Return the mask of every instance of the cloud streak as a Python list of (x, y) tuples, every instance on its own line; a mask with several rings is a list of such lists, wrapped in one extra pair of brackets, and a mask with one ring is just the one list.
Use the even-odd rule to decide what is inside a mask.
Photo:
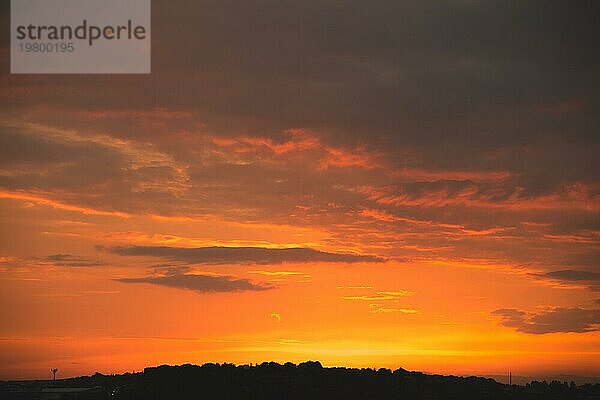
[(414, 294), (414, 292), (406, 290), (400, 290), (398, 291), (381, 291), (374, 294), (365, 295), (343, 296), (340, 298), (344, 300), (363, 301), (377, 301), (396, 300), (402, 297), (410, 296)]
[(171, 261), (177, 261), (192, 264), (268, 264), (320, 262), (333, 263), (384, 262), (384, 259), (376, 256), (326, 252), (307, 248), (283, 248), (279, 249), (255, 247), (202, 247), (192, 248), (161, 246), (118, 246), (106, 248), (99, 247), (99, 249), (123, 256), (146, 256), (159, 258)]
[(42, 263), (62, 267), (98, 267), (106, 265), (105, 263), (98, 261), (87, 259), (79, 256), (67, 254), (62, 254), (58, 254), (50, 255), (42, 259)]
[(219, 276), (196, 274), (176, 274), (167, 276), (155, 277), (119, 278), (114, 281), (130, 284), (150, 284), (174, 288), (191, 290), (200, 293), (238, 292), (243, 291), (263, 291), (273, 289), (274, 286), (263, 284), (257, 284), (245, 279), (236, 279), (229, 276)]

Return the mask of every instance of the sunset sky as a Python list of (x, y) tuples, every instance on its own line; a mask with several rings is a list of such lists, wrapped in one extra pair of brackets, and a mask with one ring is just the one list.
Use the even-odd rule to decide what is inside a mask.
[(50, 368), (59, 368), (58, 377), (132, 371), (159, 364), (320, 360), (326, 366), (403, 368), (445, 374), (572, 374), (600, 377), (600, 41), (599, 3), (590, 1), (352, 1), (174, 1), (152, 3), (152, 73), (148, 75), (10, 75), (9, 70), (9, 2), (1, 5), (0, 70), (0, 379), (51, 377)]

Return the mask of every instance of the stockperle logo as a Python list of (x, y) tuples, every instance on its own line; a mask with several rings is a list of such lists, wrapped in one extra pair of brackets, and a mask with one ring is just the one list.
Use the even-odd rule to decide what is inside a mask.
[(150, 0), (11, 0), (11, 73), (150, 73)]

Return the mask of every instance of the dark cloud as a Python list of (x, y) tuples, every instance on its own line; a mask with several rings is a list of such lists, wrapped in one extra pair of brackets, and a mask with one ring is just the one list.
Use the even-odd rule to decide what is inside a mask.
[(500, 309), (493, 312), (492, 314), (500, 317), (502, 325), (513, 328), (520, 332), (531, 334), (540, 334), (562, 332), (571, 332), (582, 333), (600, 330), (600, 309), (564, 308), (559, 307), (536, 313), (527, 313), (523, 311), (515, 309)]
[(600, 273), (588, 271), (566, 270), (559, 271), (555, 271), (545, 274), (546, 277), (568, 281), (596, 281), (600, 282)]
[(188, 248), (161, 246), (122, 246), (105, 248), (99, 246), (98, 249), (107, 251), (124, 256), (148, 256), (162, 258), (166, 260), (183, 262), (191, 264), (268, 264), (291, 263), (323, 262), (342, 263), (371, 262), (384, 262), (383, 258), (372, 256), (324, 252), (308, 248), (288, 248), (278, 249), (254, 247), (210, 247)]
[[(33, 133), (24, 127), (12, 127), (0, 126), (0, 174), (0, 186), (11, 189), (62, 190), (89, 190), (97, 185), (105, 185), (111, 181), (122, 177), (126, 163), (125, 157), (116, 150), (104, 144), (72, 140), (64, 138), (53, 137), (43, 130)], [(7, 174), (2, 172), (8, 170), (13, 173)]]
[[(152, 75), (9, 75), (7, 62), (0, 66), (0, 110), (9, 119), (40, 124), (76, 135), (78, 140), (61, 140), (43, 134), (31, 135), (32, 125), (0, 131), (0, 189), (46, 194), (53, 200), (106, 211), (193, 217), (209, 214), (235, 221), (326, 227), (337, 246), (382, 248), (382, 254), (401, 257), (476, 258), (495, 262), (558, 269), (590, 269), (598, 265), (596, 230), (600, 228), (598, 205), (599, 90), (599, 2), (532, 1), (520, 2), (450, 0), (437, 2), (383, 0), (373, 4), (355, 0), (340, 2), (259, 0), (255, 1), (177, 0), (153, 4)], [(239, 154), (212, 144), (204, 136), (229, 139), (241, 136), (283, 144), (291, 140), (287, 129), (303, 128), (314, 133), (320, 144), (352, 151), (359, 147), (377, 155), (381, 169), (341, 168), (320, 169), (323, 159), (313, 154), (288, 152), (278, 159), (266, 150)], [(354, 218), (364, 208), (382, 209), (397, 216), (432, 221), (432, 225), (420, 229), (402, 222), (375, 222)], [(448, 234), (446, 224), (459, 224), (475, 229), (506, 228), (503, 234), (476, 236)], [(365, 185), (385, 188), (384, 204), (366, 196), (358, 188)], [(505, 171), (506, 179), (476, 179), (490, 171)], [(525, 221), (548, 225), (539, 231), (519, 225)], [(2, 4), (4, 27), (10, 27), (8, 5)], [(416, 169), (439, 172), (433, 177), (409, 173)], [(107, 146), (103, 140), (118, 139), (118, 146)], [(100, 131), (102, 140), (87, 140)], [(8, 49), (8, 34), (0, 42)], [(444, 249), (425, 253), (423, 248)]]
[(193, 274), (177, 274), (168, 276), (154, 277), (126, 278), (115, 279), (115, 281), (126, 283), (145, 283), (176, 288), (192, 290), (201, 293), (229, 292), (248, 291), (261, 291), (273, 289), (273, 286), (264, 284), (257, 284), (245, 279), (237, 279), (227, 276), (220, 276)]
[(544, 277), (561, 282), (568, 283), (572, 283), (583, 284), (587, 286), (591, 289), (595, 291), (600, 291), (600, 273), (590, 271), (572, 270), (562, 270), (556, 271), (549, 272), (541, 276)]
[(34, 192), (42, 194), (53, 193), (52, 200), (105, 211), (133, 212), (156, 211), (159, 204), (174, 204), (178, 187), (184, 179), (176, 168), (170, 157), (152, 150), (151, 146), (126, 145), (120, 144), (105, 135), (92, 134), (88, 136), (72, 131), (32, 124), (10, 122), (4, 127), (0, 117), (0, 189)]
[[(42, 101), (51, 98), (59, 107), (137, 109), (156, 105), (198, 112), (210, 130), (228, 134), (241, 131), (276, 136), (289, 127), (324, 128), (332, 143), (362, 142), (381, 149), (412, 148), (427, 162), (446, 168), (481, 166), (484, 160), (489, 164), (509, 162), (524, 174), (538, 175), (549, 168), (563, 178), (584, 174), (589, 179), (593, 150), (575, 144), (594, 139), (594, 126), (598, 121), (593, 105), (599, 99), (593, 88), (598, 78), (594, 71), (600, 56), (594, 39), (600, 31), (594, 18), (599, 9), (595, 3), (533, 2), (526, 5), (493, 1), (478, 3), (445, 0), (434, 5), (415, 2), (380, 1), (377, 5), (356, 1), (338, 2), (274, 1), (242, 2), (201, 1), (193, 4), (180, 0), (153, 6), (153, 75), (144, 77), (54, 77), (47, 79), (13, 77), (6, 83), (15, 89), (36, 85)], [(532, 151), (551, 160), (567, 159), (577, 170), (521, 158), (522, 154)], [(491, 150), (511, 148), (509, 158), (489, 158)], [(65, 93), (59, 98), (52, 89), (58, 84)], [(93, 101), (89, 99), (89, 89), (94, 89)], [(406, 161), (392, 154), (398, 163)]]
[(67, 267), (98, 267), (106, 265), (105, 263), (98, 261), (87, 259), (79, 256), (67, 254), (53, 254), (55, 255), (50, 255), (42, 259), (43, 264), (49, 264), (54, 266)]

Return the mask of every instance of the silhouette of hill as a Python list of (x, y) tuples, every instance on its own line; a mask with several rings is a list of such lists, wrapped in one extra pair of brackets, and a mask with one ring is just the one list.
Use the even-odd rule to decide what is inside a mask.
[[(56, 398), (69, 399), (207, 399), (346, 399), (437, 399), (441, 400), (498, 399), (546, 399), (600, 399), (600, 384), (577, 386), (573, 383), (549, 382), (532, 382), (522, 386), (501, 384), (489, 378), (431, 375), (399, 369), (394, 371), (383, 369), (324, 368), (318, 361), (309, 361), (300, 364), (267, 362), (257, 365), (212, 364), (150, 367), (139, 373), (127, 373), (120, 375), (104, 375), (97, 373), (92, 376), (50, 381), (31, 381), (0, 384), (0, 399)], [(18, 388), (21, 394), (15, 395), (11, 388)], [(25, 394), (28, 389), (32, 397)]]
[[(512, 383), (519, 385), (525, 385), (535, 380), (540, 381), (545, 381), (550, 382), (554, 381), (565, 382), (569, 382), (573, 381), (579, 385), (600, 383), (600, 377), (581, 376), (579, 375), (559, 375), (561, 374), (554, 375), (526, 376), (512, 374)], [(493, 379), (501, 383), (509, 383), (509, 375), (483, 375), (484, 377)]]

